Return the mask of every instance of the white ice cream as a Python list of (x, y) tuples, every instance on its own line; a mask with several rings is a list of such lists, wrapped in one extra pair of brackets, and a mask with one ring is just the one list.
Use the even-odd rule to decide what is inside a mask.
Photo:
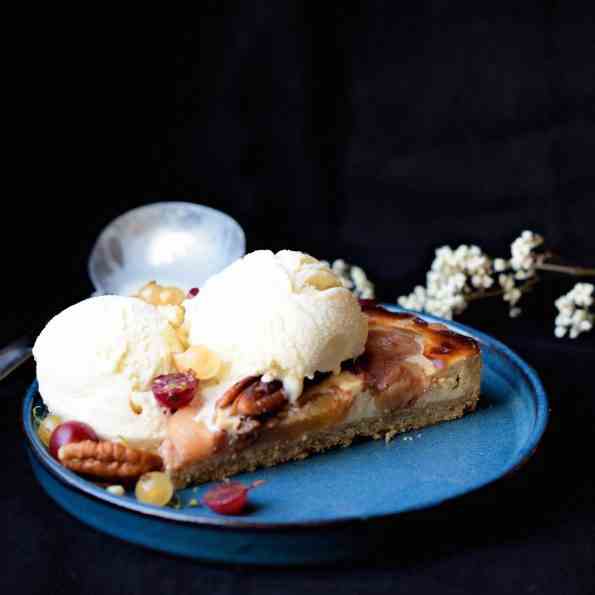
[[(231, 384), (248, 376), (262, 376), (265, 381), (280, 379), (289, 398), (293, 402), (301, 394), (304, 380), (319, 372), (338, 372), (343, 361), (356, 357), (363, 352), (367, 335), (367, 321), (356, 299), (327, 266), (303, 253), (259, 251), (248, 255), (207, 281), (197, 297), (185, 302), (185, 325), (191, 345), (203, 345), (223, 360), (222, 370), (217, 379), (199, 383), (203, 405), (198, 415), (210, 428), (233, 425), (234, 421), (217, 416), (216, 401)], [(156, 448), (165, 437), (168, 415), (158, 404), (151, 391), (152, 380), (159, 375), (176, 371), (171, 355), (184, 350), (172, 325), (178, 326), (183, 310), (177, 307), (155, 307), (135, 298), (118, 296), (104, 296), (87, 299), (65, 310), (50, 321), (37, 339), (34, 348), (40, 392), (50, 411), (64, 420), (76, 420), (88, 423), (102, 439), (123, 438), (132, 445), (144, 448)]]
[(327, 266), (306, 254), (286, 250), (275, 254), (269, 251), (258, 251), (247, 255), (207, 281), (197, 297), (184, 302), (186, 312), (185, 323), (191, 345), (205, 345), (224, 362), (224, 372), (218, 383), (203, 386), (201, 390), (205, 405), (198, 415), (213, 426), (214, 401), (234, 382), (247, 376), (262, 375), (265, 381), (280, 379), (290, 400), (295, 400), (301, 394), (304, 378), (312, 378), (315, 372), (338, 372), (343, 361), (356, 357), (363, 352), (367, 336), (367, 320), (354, 296)]
[[(154, 307), (134, 298), (118, 296), (102, 296), (87, 299), (64, 310), (49, 322), (36, 341), (33, 352), (37, 365), (37, 374), (40, 392), (50, 411), (65, 420), (76, 420), (88, 423), (102, 439), (115, 439), (122, 437), (132, 445), (146, 448), (156, 448), (164, 437), (167, 417), (156, 401), (151, 391), (151, 382), (155, 376), (176, 371), (172, 361), (172, 353), (183, 350), (173, 328), (162, 314)], [(141, 408), (143, 412), (135, 413), (129, 402)]]

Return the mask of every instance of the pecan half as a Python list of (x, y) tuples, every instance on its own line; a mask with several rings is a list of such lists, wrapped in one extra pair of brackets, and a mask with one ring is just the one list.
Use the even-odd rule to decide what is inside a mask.
[(220, 408), (225, 408), (232, 404), (240, 394), (248, 387), (258, 381), (258, 377), (254, 376), (249, 376), (237, 382), (228, 389), (225, 392), (217, 402), (217, 406)]
[(134, 479), (147, 472), (161, 469), (163, 464), (160, 456), (149, 452), (133, 448), (121, 443), (105, 441), (97, 442), (86, 440), (79, 442), (67, 444), (59, 449), (58, 458), (64, 466), (78, 473), (101, 479)]
[(277, 411), (284, 406), (287, 400), (282, 388), (282, 384), (277, 380), (266, 384), (260, 381), (251, 385), (241, 393), (234, 404), (235, 412), (241, 415), (250, 416), (256, 416)]

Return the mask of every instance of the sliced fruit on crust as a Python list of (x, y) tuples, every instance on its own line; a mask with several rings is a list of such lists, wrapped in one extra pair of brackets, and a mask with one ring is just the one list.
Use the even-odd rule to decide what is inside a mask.
[[(168, 436), (160, 449), (167, 470), (178, 486), (217, 479), (262, 466), (270, 466), (338, 445), (347, 445), (357, 436), (381, 437), (459, 417), (476, 406), (479, 395), (481, 361), (479, 346), (472, 338), (453, 332), (444, 325), (430, 323), (408, 314), (393, 313), (376, 306), (363, 308), (369, 320), (369, 333), (365, 353), (355, 361), (345, 363), (341, 372), (310, 384), (295, 404), (259, 415), (238, 417), (235, 432), (211, 432), (194, 420), (195, 412), (180, 410), (170, 420)], [(247, 379), (242, 388), (254, 392), (254, 384), (258, 379)], [(243, 397), (241, 391), (224, 406), (234, 412), (233, 400)]]

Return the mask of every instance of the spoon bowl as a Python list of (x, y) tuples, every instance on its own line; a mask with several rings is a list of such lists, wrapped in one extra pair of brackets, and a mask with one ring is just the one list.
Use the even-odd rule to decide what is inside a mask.
[(130, 210), (114, 220), (100, 234), (92, 250), (88, 263), (89, 274), (98, 294), (115, 294), (128, 295), (134, 293), (148, 281), (154, 280), (163, 285), (175, 285), (185, 290), (202, 284), (211, 276), (245, 254), (245, 234), (238, 223), (223, 212), (198, 204), (183, 202), (159, 202)]

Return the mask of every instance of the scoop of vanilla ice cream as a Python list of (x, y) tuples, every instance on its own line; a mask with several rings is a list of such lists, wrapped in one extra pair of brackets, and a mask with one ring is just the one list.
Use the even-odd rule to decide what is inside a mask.
[(345, 288), (328, 266), (303, 253), (285, 250), (275, 254), (270, 251), (256, 251), (237, 261), (206, 282), (197, 297), (184, 302), (186, 312), (185, 323), (190, 345), (203, 345), (220, 356), (226, 370), (218, 385), (202, 388), (203, 399), (213, 402), (231, 383), (247, 376), (262, 375), (265, 381), (280, 379), (290, 400), (295, 400), (302, 392), (304, 378), (311, 378), (317, 372), (339, 372), (342, 361), (359, 356), (363, 352), (367, 336), (367, 320), (353, 294)]
[(155, 376), (176, 371), (171, 356), (183, 349), (172, 326), (158, 309), (136, 298), (117, 296), (91, 297), (68, 308), (53, 318), (42, 331), (33, 348), (40, 393), (50, 412), (65, 420), (75, 420), (88, 423), (101, 438), (112, 440), (121, 437), (132, 445), (144, 448), (156, 448), (164, 437), (167, 417), (151, 393), (151, 382)]

